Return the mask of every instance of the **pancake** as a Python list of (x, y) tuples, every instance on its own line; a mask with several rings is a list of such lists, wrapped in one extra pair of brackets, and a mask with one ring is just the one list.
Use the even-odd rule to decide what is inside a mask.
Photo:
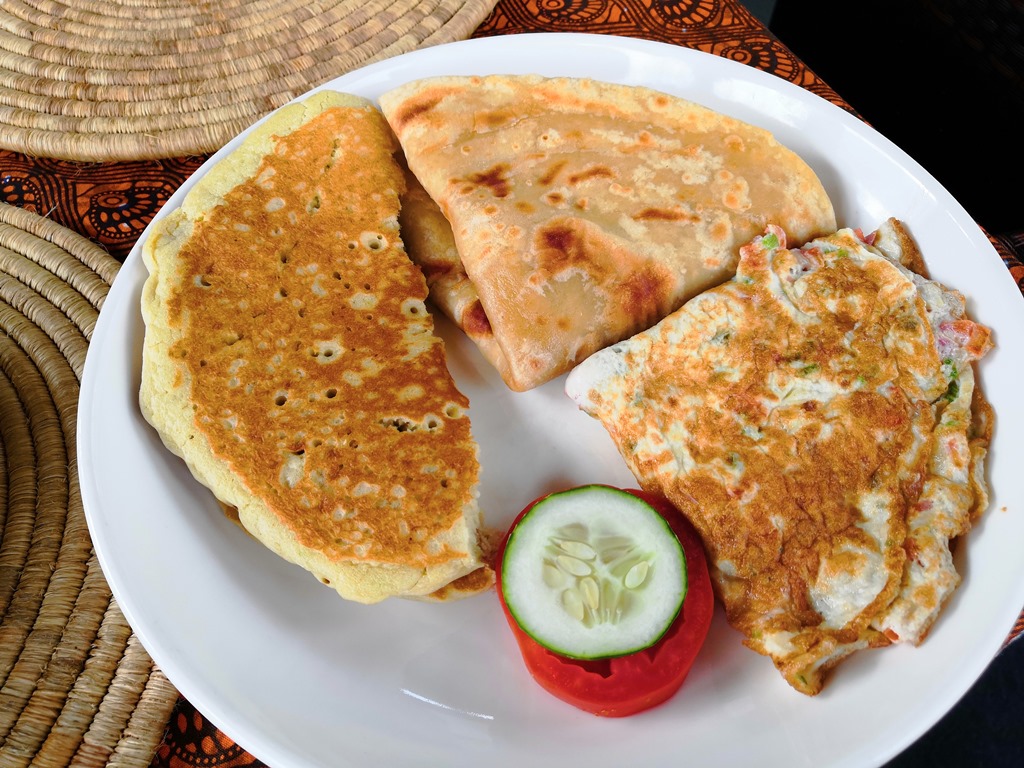
[(492, 577), (478, 544), (481, 520), (477, 502), (478, 450), (471, 433), (467, 401), (448, 373), (443, 342), (434, 334), (424, 277), (406, 255), (398, 231), (399, 198), (405, 186), (394, 137), (380, 113), (365, 99), (326, 91), (277, 111), (193, 186), (179, 208), (155, 224), (142, 252), (149, 274), (141, 297), (145, 331), (140, 406), (165, 443), (255, 538), (281, 556), (301, 566), (348, 599), (370, 604), (391, 596), (430, 598), (456, 580), (441, 596), (460, 596), (487, 588)]
[(380, 106), (399, 139), (411, 172), (437, 207), (435, 214), (410, 216), (402, 231), (412, 244), (409, 254), (433, 276), (431, 298), (474, 340), (511, 389), (524, 391), (560, 375), (591, 353), (653, 324), (697, 293), (729, 278), (735, 271), (737, 249), (773, 221), (798, 242), (835, 230), (834, 213), (826, 192), (809, 166), (766, 131), (693, 103), (644, 88), (577, 79), (498, 75), (485, 77), (440, 77), (411, 82), (381, 95)]
[(983, 467), (993, 419), (976, 385), (973, 364), (992, 346), (988, 330), (967, 318), (962, 295), (913, 272), (900, 263), (920, 263), (920, 253), (902, 224), (892, 219), (870, 237), (848, 229), (789, 250), (782, 231), (774, 227), (742, 249), (736, 278), (695, 298), (653, 328), (590, 357), (568, 376), (566, 390), (583, 410), (601, 420), (643, 488), (664, 494), (696, 525), (708, 551), (715, 586), (731, 625), (744, 634), (746, 645), (771, 658), (789, 684), (806, 695), (821, 691), (826, 671), (858, 649), (922, 641), (959, 581), (949, 542), (966, 533), (988, 502)]

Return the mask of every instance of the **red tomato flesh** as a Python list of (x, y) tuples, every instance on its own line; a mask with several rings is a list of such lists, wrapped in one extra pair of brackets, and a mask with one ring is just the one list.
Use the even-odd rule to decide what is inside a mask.
[[(662, 703), (674, 695), (682, 685), (708, 633), (714, 610), (714, 599), (703, 546), (694, 528), (667, 500), (645, 491), (626, 489), (630, 493), (648, 503), (666, 519), (682, 545), (686, 560), (688, 584), (684, 601), (678, 617), (658, 642), (648, 648), (632, 654), (599, 660), (578, 660), (557, 654), (538, 643), (521, 629), (505, 603), (501, 586), (501, 568), (497, 569), (497, 591), (504, 613), (516, 639), (525, 664), (535, 680), (552, 695), (582, 710), (604, 717), (622, 717), (638, 713)], [(502, 563), (505, 547), (512, 530), (542, 497), (533, 501), (517, 516), (498, 552), (497, 562)]]

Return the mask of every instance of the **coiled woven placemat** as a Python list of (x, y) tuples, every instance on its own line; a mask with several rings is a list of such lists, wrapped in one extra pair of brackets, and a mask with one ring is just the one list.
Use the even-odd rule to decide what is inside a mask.
[(92, 549), (78, 486), (76, 444), (77, 403), (83, 364), (97, 316), (119, 264), (100, 247), (43, 217), (0, 203), (0, 764), (3, 768), (67, 766), (124, 768), (149, 765), (178, 695), (136, 639), (113, 598)]
[(317, 85), (367, 63), (424, 47), (468, 37), (495, 5), (496, 0), (134, 0), (125, 3), (108, 0), (4, 0), (0, 5), (0, 146), (32, 155), (83, 161), (146, 159), (212, 152), (267, 113)]

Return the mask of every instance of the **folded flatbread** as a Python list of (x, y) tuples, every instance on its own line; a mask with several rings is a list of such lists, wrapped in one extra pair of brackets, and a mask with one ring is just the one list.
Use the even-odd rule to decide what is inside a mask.
[(565, 387), (583, 410), (601, 420), (643, 488), (664, 494), (696, 525), (708, 550), (714, 582), (730, 623), (744, 634), (746, 645), (771, 658), (791, 686), (808, 695), (821, 691), (826, 671), (855, 650), (898, 642), (920, 643), (959, 581), (949, 542), (966, 532), (988, 502), (983, 467), (992, 424), (990, 410), (975, 385), (973, 363), (992, 346), (988, 330), (967, 318), (961, 294), (908, 270), (903, 264), (920, 264), (919, 250), (900, 223), (892, 219), (866, 240), (848, 229), (789, 250), (778, 228), (743, 248), (736, 278), (695, 298), (649, 330), (595, 354), (570, 373)]
[(651, 325), (695, 294), (732, 276), (739, 247), (772, 223), (799, 242), (835, 229), (833, 209), (826, 192), (809, 166), (765, 131), (693, 103), (648, 89), (579, 79), (544, 79), (536, 76), (436, 77), (409, 83), (380, 96), (380, 105), (401, 143), (410, 170), (426, 192), (409, 200), (403, 230), (413, 258), (425, 268), (433, 300), (475, 341), (512, 390), (527, 390), (564, 372), (593, 352)]
[(382, 115), (366, 99), (326, 91), (278, 111), (197, 182), (177, 209), (155, 225), (142, 253), (150, 273), (143, 290), (142, 309), (146, 325), (140, 405), (166, 444), (256, 539), (352, 600), (371, 603), (388, 597), (446, 598), (486, 589), (491, 577), (478, 543), (480, 515), (477, 505), (478, 460), (464, 398), (448, 374), (444, 350), (424, 304), (428, 292), (421, 272), (406, 256), (399, 236), (398, 211), (405, 178), (393, 155), (399, 147)]

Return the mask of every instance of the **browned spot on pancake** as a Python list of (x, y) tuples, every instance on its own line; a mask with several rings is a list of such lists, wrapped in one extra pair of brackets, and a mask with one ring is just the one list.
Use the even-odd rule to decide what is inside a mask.
[(529, 214), (534, 213), (536, 209), (531, 203), (524, 201), (517, 201), (515, 204), (516, 209), (520, 212), (525, 214)]
[(428, 112), (438, 105), (442, 99), (440, 96), (428, 95), (422, 98), (412, 100), (397, 111), (394, 117), (394, 128), (396, 132), (400, 132), (410, 123), (422, 115)]
[(652, 266), (645, 266), (634, 270), (627, 275), (618, 288), (625, 310), (633, 317), (642, 318), (646, 321), (655, 318), (667, 301), (670, 288), (668, 278)]
[[(538, 270), (532, 277), (543, 276), (552, 277), (569, 270), (578, 269), (583, 271), (596, 281), (602, 281), (607, 273), (607, 266), (602, 263), (601, 253), (595, 250), (582, 223), (575, 219), (560, 219), (538, 228), (534, 242), (537, 255)], [(538, 278), (542, 283), (545, 277)]]
[(681, 221), (688, 218), (692, 221), (695, 217), (691, 216), (681, 209), (673, 208), (659, 208), (649, 207), (640, 211), (632, 217), (636, 221), (650, 221), (654, 220), (667, 221)]
[(568, 162), (567, 160), (560, 160), (551, 164), (547, 169), (543, 175), (538, 178), (538, 183), (543, 186), (550, 186), (555, 180)]
[(560, 225), (556, 224), (540, 230), (539, 239), (548, 269), (553, 272), (562, 271), (558, 269), (551, 269), (551, 265), (560, 264), (568, 264), (578, 260), (582, 253), (582, 247), (573, 228), (567, 225)]
[(482, 172), (472, 174), (461, 181), (468, 183), (462, 189), (488, 188), (496, 198), (504, 198), (510, 193), (510, 185), (507, 176), (511, 169), (509, 165), (504, 163), (500, 163)]
[(483, 566), (457, 579), (426, 597), (427, 601), (447, 601), (455, 599), (464, 594), (478, 594), (490, 588), (495, 582), (495, 572), (491, 566)]
[(492, 335), (492, 329), (488, 318), (479, 300), (475, 300), (463, 311), (462, 318), (462, 322), (463, 330), (469, 335), (477, 338)]
[(543, 198), (549, 205), (557, 206), (564, 202), (566, 198), (561, 193), (555, 192), (546, 193)]
[(488, 567), (482, 567), (458, 579), (451, 583), (451, 587), (461, 591), (477, 592), (481, 591), (494, 583), (494, 572)]
[(728, 208), (732, 210), (742, 210), (749, 208), (750, 204), (745, 187), (741, 184), (733, 184), (725, 193), (723, 197), (723, 204)]
[(496, 128), (512, 122), (516, 119), (516, 113), (510, 109), (497, 110), (485, 112), (477, 116), (477, 123), (488, 128)]
[(725, 241), (729, 238), (731, 231), (731, 227), (727, 221), (722, 220), (712, 224), (710, 228), (710, 235), (715, 242), (720, 242)]
[(609, 167), (601, 165), (590, 167), (584, 171), (570, 175), (569, 180), (570, 185), (575, 185), (588, 180), (598, 178), (615, 178), (615, 173)]
[(746, 147), (745, 141), (739, 135), (732, 134), (725, 138), (724, 143), (728, 149), (738, 152), (744, 151)]

